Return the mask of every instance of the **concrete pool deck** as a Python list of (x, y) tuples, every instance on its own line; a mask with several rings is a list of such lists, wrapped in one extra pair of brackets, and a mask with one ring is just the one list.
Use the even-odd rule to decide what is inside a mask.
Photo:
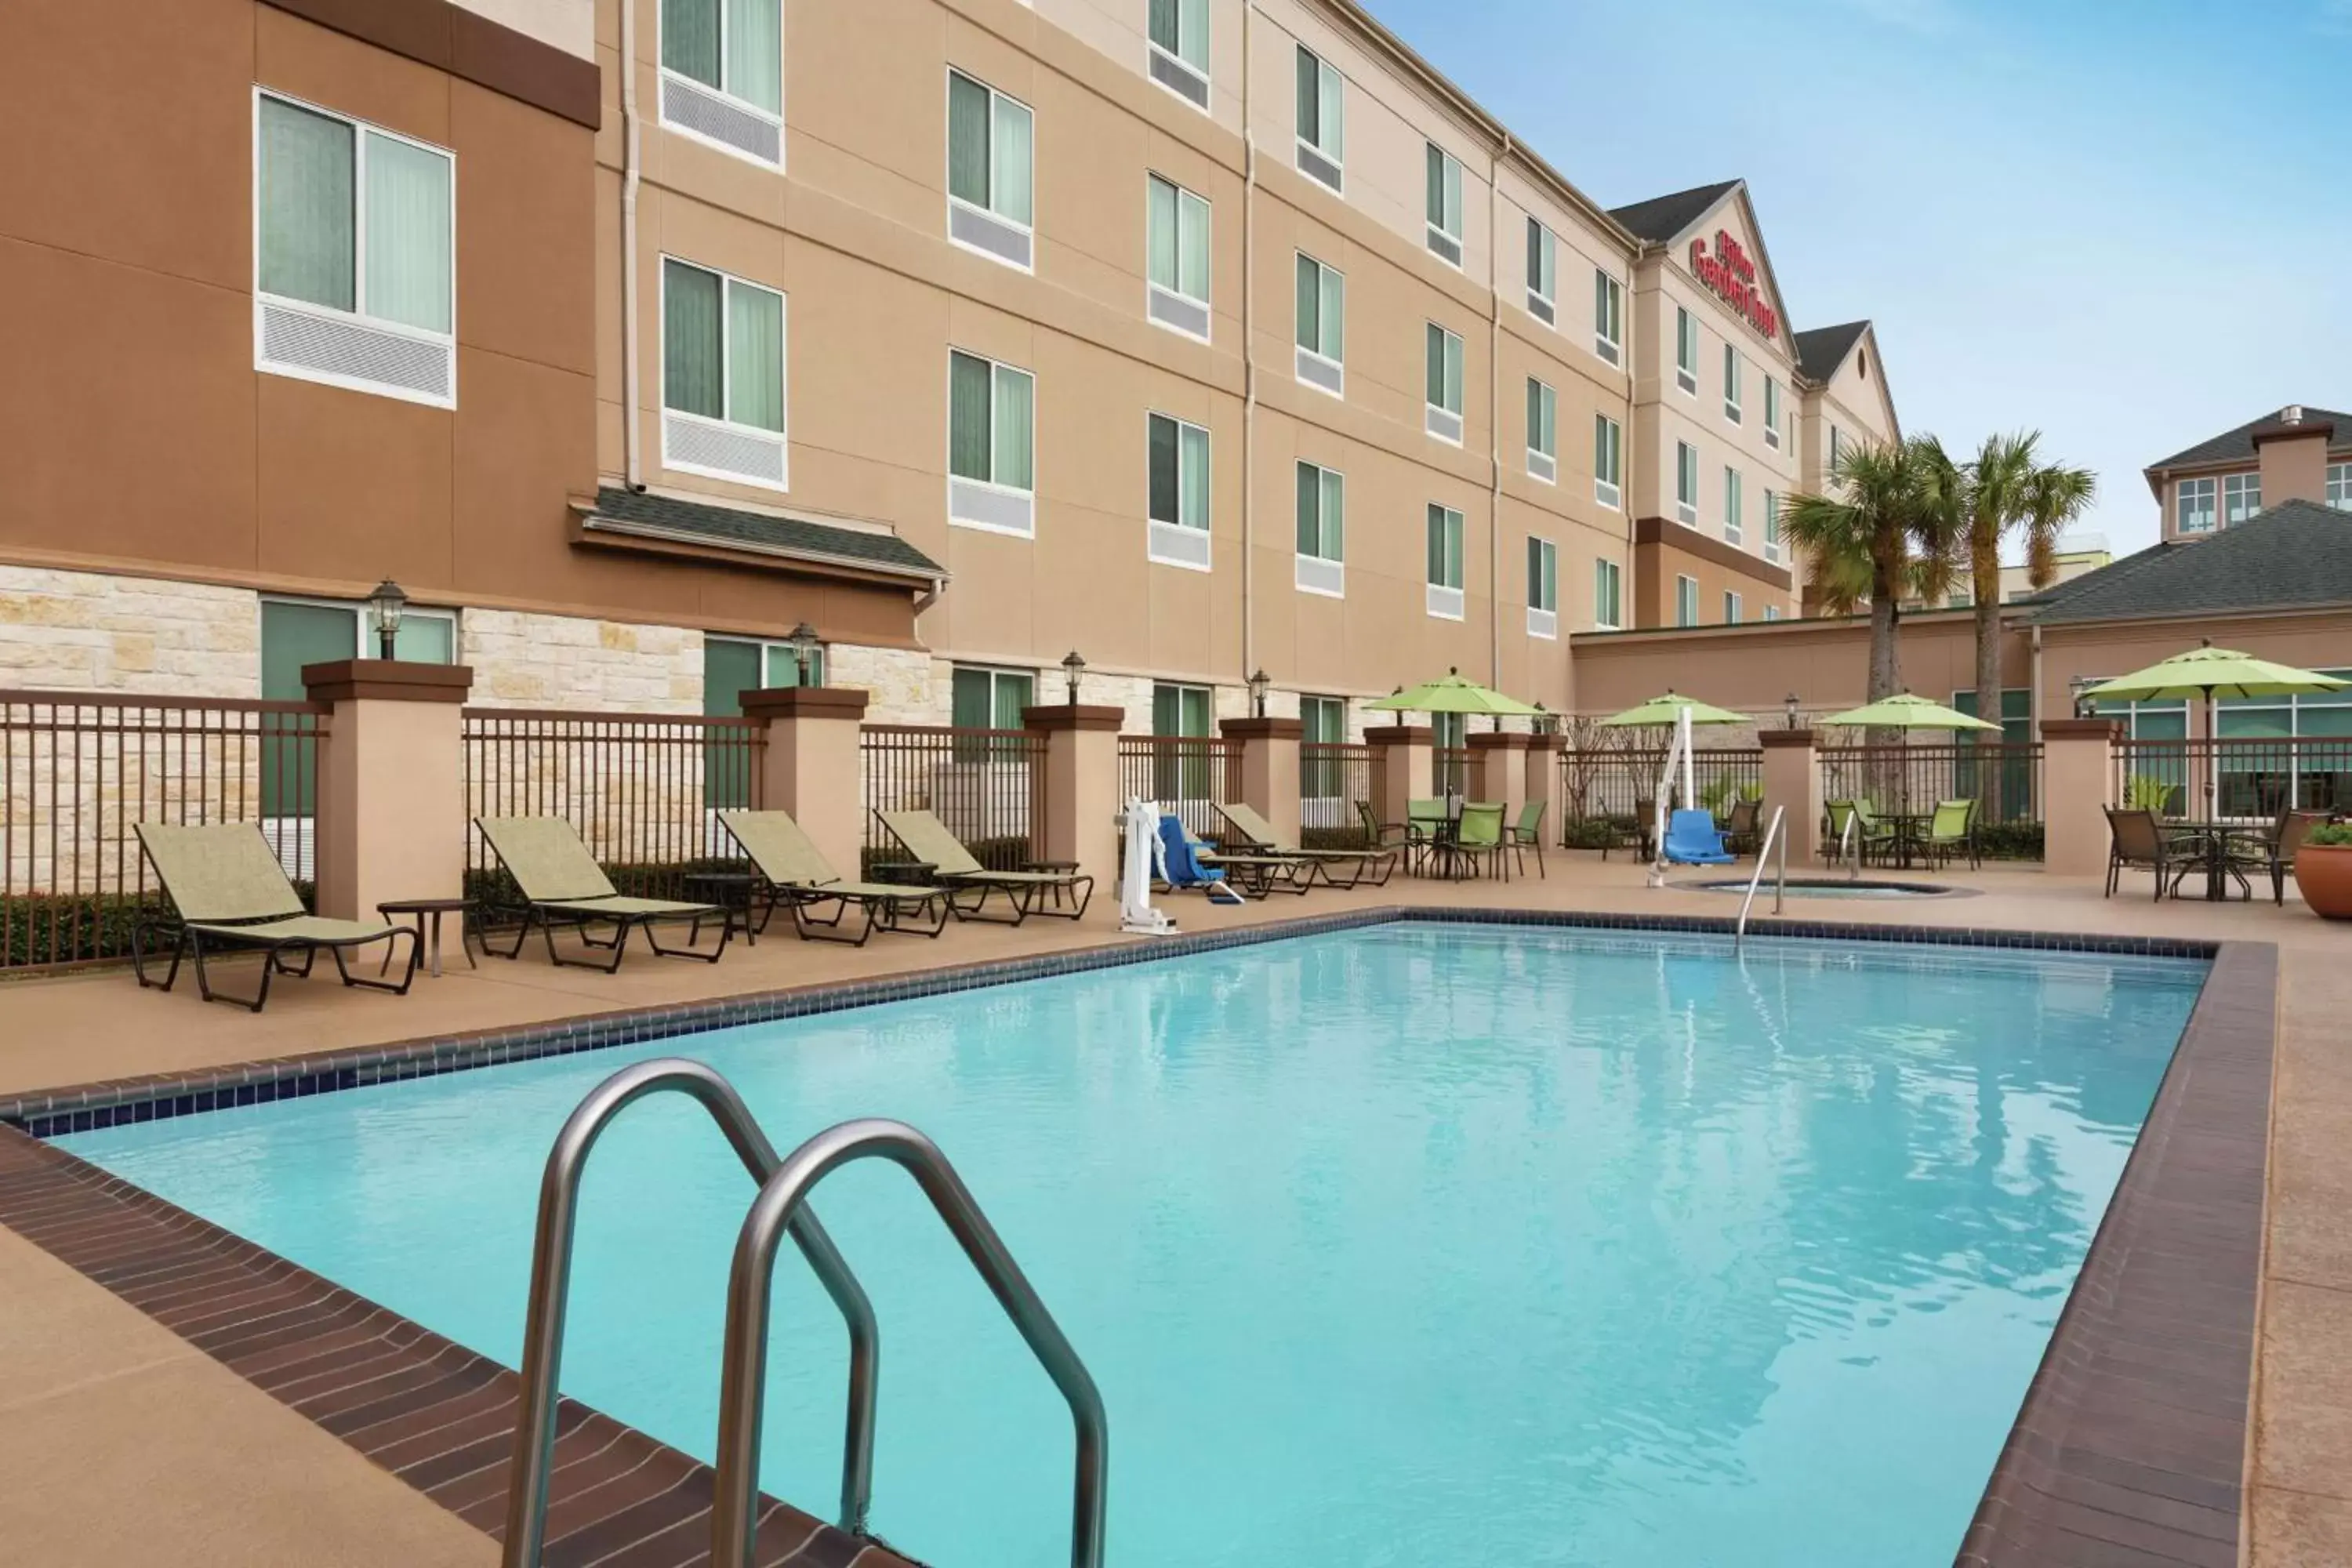
[[(73, 1459), (28, 1468), (0, 1447), (0, 1500), (38, 1504), (61, 1527), (37, 1560), (68, 1565), (164, 1556), (187, 1563), (265, 1562), (252, 1536), (225, 1527), (260, 1510), (285, 1537), (284, 1562), (489, 1563), (488, 1540), (169, 1332), (136, 1308), (0, 1228), (0, 1322), (41, 1321), (47, 1329), (0, 1340), (9, 1445)], [(2352, 1561), (2352, 1065), (2340, 1047), (2352, 1002), (2352, 930), (2321, 923), (2298, 904), (2148, 902), (2145, 896), (2102, 900), (2097, 885), (2019, 868), (1937, 877), (1979, 895), (1960, 900), (1790, 901), (1790, 916), (1849, 922), (2270, 942), (2279, 949), (2278, 1022), (2265, 1259), (2246, 1529), (2259, 1567)], [(859, 951), (802, 943), (778, 933), (714, 966), (662, 962), (638, 951), (616, 976), (492, 960), (395, 998), (287, 982), (261, 1016), (138, 989), (119, 972), (0, 986), (0, 1102), (66, 1087), (817, 984), (873, 979), (1120, 942), (1114, 907), (1101, 901), (1083, 923), (1037, 920), (1018, 930), (961, 925), (935, 942), (881, 938)], [(1555, 852), (1548, 879), (1432, 885), (1399, 879), (1385, 889), (1277, 899), (1227, 911), (1188, 898), (1171, 904), (1188, 931), (1391, 905), (1725, 917), (1738, 908), (1726, 895), (1643, 889), (1642, 867)], [(218, 1502), (225, 1532), (215, 1540), (179, 1511), (176, 1491), (218, 1467), (214, 1428), (237, 1432), (247, 1491)], [(160, 1350), (194, 1359), (169, 1395), (183, 1421), (152, 1420), (139, 1380), (158, 1377)], [(82, 1391), (93, 1380), (126, 1388), (111, 1407)], [(58, 1365), (93, 1369), (82, 1379), (52, 1375)], [(39, 1491), (10, 1496), (37, 1475)]]

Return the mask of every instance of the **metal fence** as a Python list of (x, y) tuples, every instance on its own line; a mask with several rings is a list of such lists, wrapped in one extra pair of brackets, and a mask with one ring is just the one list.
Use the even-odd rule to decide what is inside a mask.
[(1214, 808), (1216, 802), (1240, 799), (1240, 744), (1219, 738), (1121, 735), (1118, 742), (1121, 801), (1139, 797), (1154, 801), (1163, 812), (1178, 815), (1189, 835), (1201, 839), (1220, 838), (1227, 829)]
[(1942, 800), (1974, 799), (1979, 802), (1977, 821), (1980, 826), (2041, 822), (2042, 746), (2038, 742), (1960, 742), (1903, 745), (1825, 748), (1819, 753), (1823, 801), (1861, 799), (1883, 812), (1913, 813), (1931, 811)]
[(1449, 796), (1466, 793), (1470, 777), (1471, 752), (1465, 747), (1438, 747), (1432, 750), (1432, 795)]
[(620, 889), (632, 896), (684, 898), (686, 876), (733, 863), (740, 857), (715, 818), (717, 810), (751, 806), (760, 797), (765, 747), (766, 724), (741, 718), (467, 708), (462, 716), (468, 890), (494, 904), (511, 904), (494, 855), (470, 823), (477, 816), (555, 816), (570, 822)]
[(1045, 738), (1029, 731), (869, 724), (862, 730), (860, 752), (866, 820), (866, 863), (906, 860), (908, 857), (881, 825), (877, 812), (929, 810), (990, 869), (1012, 869), (1045, 857)]
[(1372, 800), (1373, 749), (1368, 745), (1307, 742), (1300, 747), (1300, 828), (1312, 847), (1360, 847), (1364, 834), (1355, 803)]
[(298, 702), (0, 690), (0, 969), (65, 964), (128, 955), (131, 930), (144, 909), (162, 907), (161, 894), (134, 837), (137, 824), (257, 823), (297, 884), (316, 883), (318, 751), (331, 711), (326, 705)]
[[(1629, 828), (1652, 808), (1665, 759), (1664, 751), (1606, 746), (1595, 749), (1563, 750), (1560, 756), (1559, 807), (1562, 829), (1582, 822), (1612, 821)], [(1762, 753), (1759, 748), (1694, 749), (1691, 770), (1697, 797), (1694, 804), (1722, 815), (1740, 797), (1762, 797)], [(1679, 796), (1679, 767), (1673, 788)]]
[(2126, 806), (2152, 809), (2168, 817), (2245, 824), (2272, 821), (2284, 810), (2333, 812), (2352, 810), (2352, 736), (2145, 740), (2119, 742), (2115, 749), (2116, 798)]

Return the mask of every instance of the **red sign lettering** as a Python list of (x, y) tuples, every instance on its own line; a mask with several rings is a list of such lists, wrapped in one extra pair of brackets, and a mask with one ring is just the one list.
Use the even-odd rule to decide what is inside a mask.
[(1757, 268), (1737, 240), (1720, 228), (1715, 236), (1715, 252), (1710, 256), (1706, 239), (1692, 240), (1688, 262), (1693, 275), (1719, 296), (1756, 329), (1768, 337), (1778, 336), (1777, 312), (1766, 302), (1757, 282)]

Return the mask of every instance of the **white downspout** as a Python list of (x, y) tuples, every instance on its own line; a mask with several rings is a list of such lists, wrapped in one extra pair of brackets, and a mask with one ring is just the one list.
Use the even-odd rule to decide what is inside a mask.
[(1490, 615), (1490, 686), (1501, 688), (1500, 658), (1501, 646), (1500, 555), (1502, 484), (1499, 350), (1500, 322), (1500, 163), (1513, 149), (1512, 135), (1505, 131), (1499, 151), (1490, 156), (1490, 244), (1489, 247), (1490, 330), (1488, 351), (1490, 376), (1489, 399), (1491, 480), (1490, 494), (1489, 598)]
[(641, 474), (639, 285), (637, 205), (641, 163), (640, 123), (636, 95), (637, 61), (635, 48), (636, 0), (620, 0), (621, 100), (624, 138), (624, 174), (621, 199), (621, 270), (623, 299), (623, 403), (625, 486), (631, 492), (641, 492), (646, 488)]
[(1242, 112), (1244, 117), (1245, 184), (1243, 214), (1244, 249), (1244, 285), (1242, 322), (1244, 383), (1243, 447), (1244, 474), (1242, 510), (1241, 616), (1242, 632), (1242, 676), (1244, 681), (1255, 671), (1255, 420), (1259, 398), (1255, 359), (1255, 206), (1257, 185), (1256, 151), (1250, 103), (1252, 24), (1255, 4), (1244, 4), (1243, 14)]

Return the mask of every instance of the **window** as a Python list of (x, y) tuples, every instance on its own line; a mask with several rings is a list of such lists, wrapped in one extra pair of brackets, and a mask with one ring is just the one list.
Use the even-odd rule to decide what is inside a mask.
[(1605, 416), (1596, 414), (1594, 431), (1595, 498), (1599, 503), (1612, 508), (1622, 507), (1622, 429), (1620, 424)]
[(1698, 387), (1699, 330), (1696, 319), (1686, 308), (1676, 307), (1676, 383), (1681, 391), (1696, 396)]
[(1465, 617), (1464, 571), (1464, 514), (1433, 502), (1427, 508), (1427, 573), (1426, 612), (1431, 616), (1457, 621)]
[(1622, 288), (1619, 281), (1608, 273), (1596, 268), (1594, 276), (1595, 310), (1595, 353), (1610, 364), (1621, 363), (1622, 331)]
[(1028, 372), (960, 351), (951, 351), (950, 394), (950, 520), (952, 523), (1024, 536), (1034, 535), (1034, 378)]
[(1557, 400), (1555, 388), (1531, 377), (1528, 382), (1527, 424), (1528, 471), (1530, 477), (1546, 483), (1557, 482)]
[[(1336, 745), (1347, 742), (1347, 703), (1341, 698), (1304, 695), (1299, 699), (1304, 743), (1309, 744)], [(1334, 790), (1307, 792), (1319, 795), (1339, 794)]]
[(1723, 596), (1724, 616), (1725, 625), (1737, 625), (1742, 623), (1742, 596), (1738, 592), (1726, 591)]
[(1433, 143), (1425, 143), (1426, 202), (1426, 242), (1429, 249), (1457, 268), (1463, 262), (1463, 211), (1462, 172), (1458, 161)]
[(1698, 454), (1696, 448), (1687, 443), (1677, 442), (1676, 447), (1676, 509), (1678, 520), (1686, 525), (1696, 525), (1698, 516)]
[(782, 161), (782, 0), (660, 0), (660, 116), (667, 127), (761, 163), (780, 167)]
[[(301, 670), (308, 665), (377, 657), (379, 644), (366, 605), (345, 603), (264, 599), (259, 605), (260, 694), (265, 700), (297, 701), (308, 700)], [(293, 736), (272, 732), (261, 738), (257, 771), (262, 815), (267, 819), (311, 817), (316, 808), (316, 753)], [(395, 655), (404, 661), (446, 665), (456, 663), (457, 640), (455, 612), (421, 609), (411, 604), (404, 612), (395, 637)], [(273, 844), (291, 852), (303, 828), (291, 825), (269, 829)]]
[(2176, 507), (2176, 531), (2180, 533), (2200, 533), (2212, 531), (2215, 525), (2217, 480), (2209, 478), (2185, 479), (2179, 482)]
[(1743, 509), (1743, 477), (1736, 468), (1727, 466), (1724, 471), (1725, 489), (1723, 531), (1726, 542), (1738, 544), (1742, 542), (1744, 530)]
[(1297, 345), (1296, 377), (1302, 383), (1337, 396), (1344, 394), (1344, 344), (1345, 277), (1301, 252), (1296, 266)]
[(1548, 325), (1557, 325), (1557, 238), (1550, 230), (1531, 216), (1527, 221), (1527, 307), (1530, 314)]
[(2326, 472), (2326, 503), (2328, 507), (2343, 510), (2352, 510), (2352, 463), (2329, 464)]
[(1034, 704), (1034, 677), (1033, 672), (960, 665), (953, 668), (951, 678), (951, 724), (959, 730), (1021, 730), (1024, 726), (1024, 710)]
[(1160, 737), (1205, 739), (1213, 734), (1213, 693), (1205, 687), (1160, 682), (1153, 685), (1153, 733)]
[(1425, 324), (1425, 396), (1426, 400), (1425, 428), (1428, 434), (1457, 446), (1463, 441), (1464, 339), (1433, 322)]
[(1208, 430), (1156, 412), (1148, 416), (1148, 555), (1152, 562), (1204, 571), (1211, 567), (1210, 512), (1211, 465)]
[(1742, 422), (1742, 371), (1741, 359), (1735, 344), (1726, 342), (1724, 349), (1724, 414), (1727, 421), (1736, 425)]
[(1342, 190), (1344, 160), (1344, 108), (1342, 79), (1337, 68), (1301, 46), (1297, 50), (1297, 163), (1300, 171), (1336, 192)]
[(2262, 510), (2260, 474), (2226, 476), (2222, 482), (2222, 521), (2224, 527), (2247, 521)]
[(1148, 18), (1148, 68), (1151, 79), (1203, 110), (1208, 110), (1210, 94), (1209, 0), (1150, 0)]
[(1776, 378), (1767, 375), (1764, 384), (1764, 439), (1768, 447), (1777, 449), (1781, 446), (1780, 403), (1780, 386)]
[(1780, 607), (1777, 605), (1768, 604), (1764, 609), (1763, 619), (1767, 622), (1776, 622), (1782, 618)]
[(1341, 826), (1353, 808), (1347, 777), (1348, 764), (1344, 754), (1319, 749), (1344, 745), (1349, 738), (1346, 701), (1339, 698), (1302, 695), (1299, 700), (1301, 726), (1300, 792), (1302, 798), (1302, 828), (1333, 828)]
[(1781, 540), (1780, 509), (1780, 498), (1776, 492), (1767, 489), (1762, 494), (1764, 526), (1764, 540), (1763, 555), (1768, 562), (1778, 563), (1781, 558)]
[(1148, 177), (1148, 269), (1147, 314), (1153, 322), (1205, 341), (1211, 336), (1210, 282), (1210, 203), (1194, 194), (1155, 174)]
[(1597, 630), (1615, 630), (1621, 626), (1621, 569), (1616, 562), (1596, 558), (1594, 580), (1594, 619)]
[(1297, 511), (1295, 585), (1299, 591), (1336, 597), (1344, 596), (1344, 481), (1341, 474), (1302, 461), (1297, 465)]
[(1843, 455), (1842, 432), (1833, 423), (1829, 428), (1829, 466), (1833, 479)]
[(454, 159), (452, 153), (272, 95), (257, 93), (255, 139), (256, 369), (444, 407), (455, 407), (454, 271)]
[(1528, 602), (1527, 628), (1528, 636), (1545, 639), (1556, 639), (1558, 631), (1557, 547), (1553, 542), (1531, 536), (1528, 541)]
[(1676, 575), (1675, 584), (1676, 622), (1677, 626), (1696, 626), (1698, 623), (1698, 584), (1695, 578), (1685, 575)]
[[(706, 717), (740, 717), (742, 693), (763, 689), (797, 687), (802, 684), (799, 659), (789, 642), (706, 636), (703, 641), (703, 712)], [(714, 736), (702, 745), (705, 805), (715, 809), (752, 807), (760, 804), (752, 798), (749, 750)], [(809, 670), (811, 685), (824, 684), (824, 648), (814, 649)]]
[(662, 371), (663, 460), (667, 468), (781, 489), (788, 489), (788, 444), (785, 434), (785, 299), (779, 291), (700, 266), (665, 257), (663, 263)]
[(1028, 271), (1033, 262), (1033, 115), (1030, 108), (952, 68), (949, 73), (949, 235), (952, 242), (1004, 264)]
[[(2220, 700), (2216, 732), (2221, 740), (2310, 738), (2328, 741), (2326, 750), (2305, 750), (2298, 763), (2282, 748), (2242, 748), (2234, 754), (2224, 753), (2218, 761), (2216, 815), (2223, 817), (2273, 819), (2283, 809), (2340, 811), (2349, 805), (2341, 760), (2343, 751), (2352, 744), (2352, 691), (2337, 691)], [(2346, 669), (2321, 672), (2347, 679)]]

